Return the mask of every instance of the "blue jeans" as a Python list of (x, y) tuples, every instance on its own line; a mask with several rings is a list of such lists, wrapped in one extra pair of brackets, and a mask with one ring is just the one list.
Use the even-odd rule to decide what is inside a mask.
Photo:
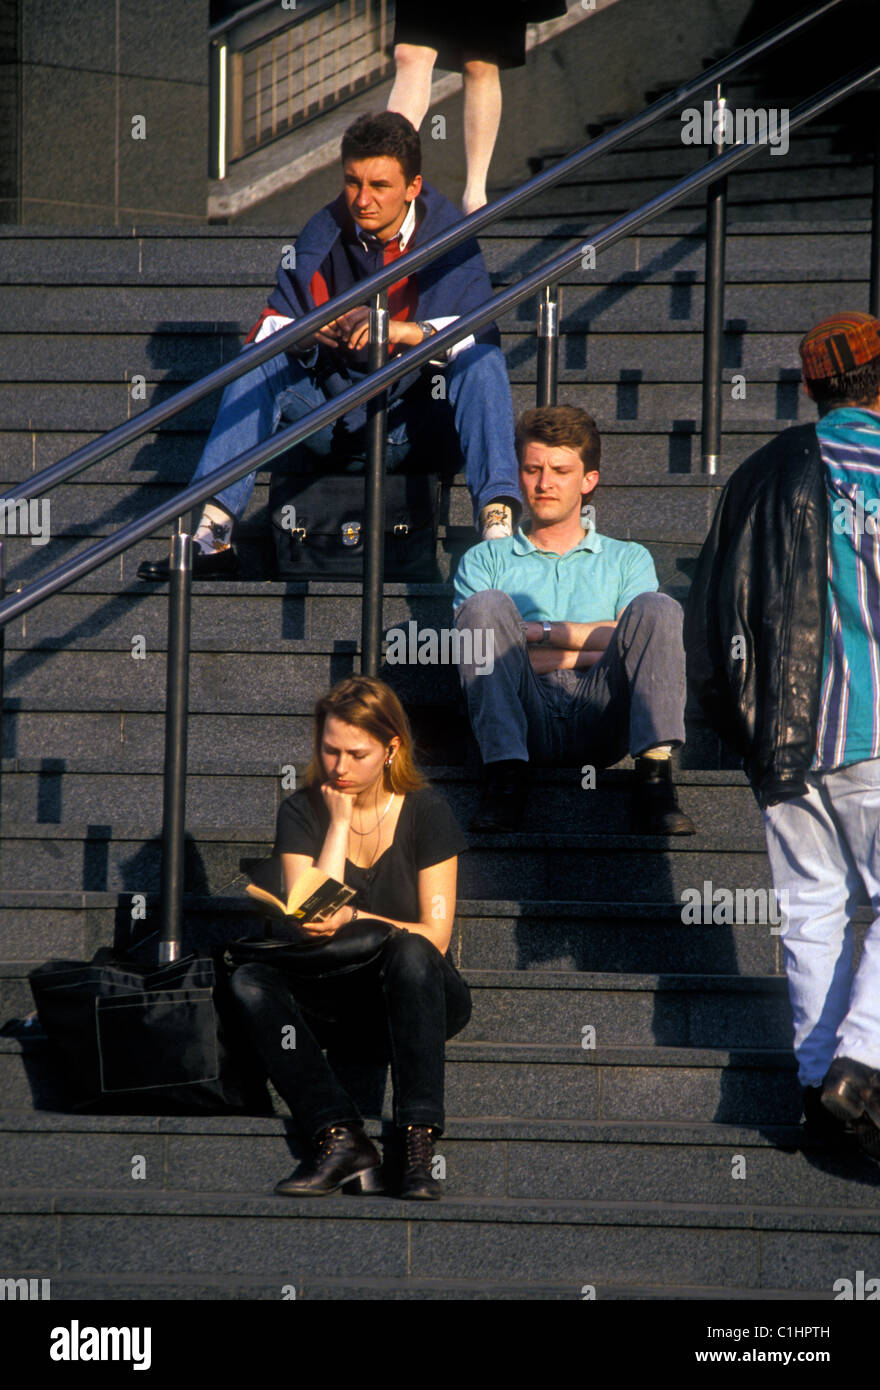
[[(835, 1056), (844, 1056), (872, 1067), (880, 1067), (880, 759), (871, 759), (829, 772), (807, 773), (808, 793), (764, 810), (765, 833), (775, 891), (789, 896), (782, 900), (785, 961), (795, 1026), (794, 1048), (802, 1086), (819, 1086)], [(876, 917), (868, 931), (858, 971), (853, 971), (853, 917), (863, 883)]]
[[(389, 406), (387, 465), (390, 472), (398, 469), (412, 448), (433, 454), (446, 449), (445, 471), (455, 472), (463, 457), (466, 481), (473, 500), (475, 523), (482, 507), (499, 497), (521, 498), (515, 449), (512, 397), (503, 356), (499, 348), (480, 343), (457, 354), (445, 368), (430, 368), (431, 378), (444, 375), (446, 399), (435, 400), (423, 378)], [(218, 412), (192, 481), (201, 481), (238, 455), (270, 437), (281, 425), (295, 422), (328, 400), (313, 371), (282, 353), (227, 385)], [(348, 431), (344, 418), (308, 437), (303, 447), (317, 457), (363, 458), (363, 432)], [(251, 473), (214, 496), (233, 517), (242, 517), (253, 490), (256, 474)], [(447, 468), (451, 451), (455, 468)]]

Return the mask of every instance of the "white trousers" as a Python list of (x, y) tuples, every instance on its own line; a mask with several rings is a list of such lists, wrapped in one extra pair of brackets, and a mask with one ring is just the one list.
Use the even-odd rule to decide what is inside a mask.
[[(844, 1056), (880, 1069), (880, 759), (871, 759), (834, 771), (807, 774), (808, 793), (765, 809), (763, 818), (775, 892), (788, 895), (783, 932), (786, 971), (794, 1016), (794, 1047), (801, 1085), (818, 1086), (835, 1056)], [(874, 914), (857, 972), (853, 968), (853, 914), (859, 902), (863, 884)]]

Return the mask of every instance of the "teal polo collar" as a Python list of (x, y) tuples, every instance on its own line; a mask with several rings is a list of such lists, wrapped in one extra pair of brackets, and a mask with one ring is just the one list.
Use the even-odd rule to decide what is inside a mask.
[[(599, 553), (602, 549), (602, 542), (591, 521), (585, 525), (585, 533), (581, 541), (569, 551), (565, 551), (566, 555), (578, 550), (587, 550), (593, 553)], [(512, 552), (517, 555), (525, 555), (532, 552), (558, 555), (558, 552), (542, 551), (532, 543), (521, 525), (514, 535), (512, 546)]]

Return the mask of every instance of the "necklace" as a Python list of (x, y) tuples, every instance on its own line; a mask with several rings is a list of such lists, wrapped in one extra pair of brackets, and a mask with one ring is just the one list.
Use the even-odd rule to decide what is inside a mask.
[(384, 819), (390, 809), (394, 799), (395, 794), (393, 790), (385, 808), (377, 820), (374, 826), (367, 831), (357, 830), (351, 822), (350, 829), (355, 833), (362, 837), (369, 833), (373, 833), (379, 826)]

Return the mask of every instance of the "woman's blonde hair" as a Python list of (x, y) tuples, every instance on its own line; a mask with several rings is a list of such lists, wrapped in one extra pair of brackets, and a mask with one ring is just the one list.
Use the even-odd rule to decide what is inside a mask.
[(315, 706), (314, 753), (306, 772), (306, 785), (319, 785), (326, 779), (320, 753), (326, 718), (331, 716), (365, 731), (387, 747), (395, 736), (401, 741), (389, 766), (385, 766), (383, 776), (386, 790), (402, 794), (418, 790), (427, 785), (414, 760), (412, 734), (407, 716), (398, 697), (388, 685), (375, 677), (350, 676), (337, 683)]

